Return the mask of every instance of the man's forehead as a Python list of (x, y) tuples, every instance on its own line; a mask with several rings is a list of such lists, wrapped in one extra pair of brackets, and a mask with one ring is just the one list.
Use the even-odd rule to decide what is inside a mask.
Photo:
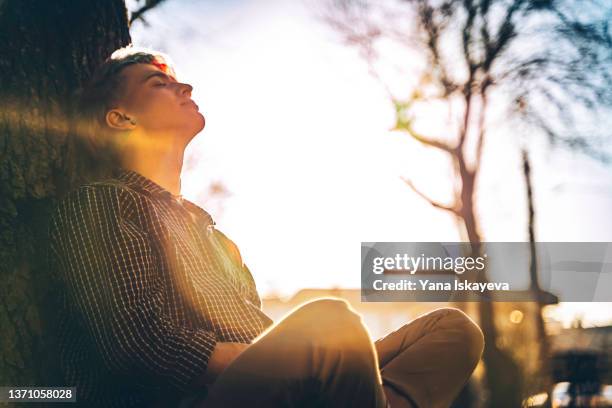
[(138, 64), (133, 64), (125, 68), (122, 73), (125, 77), (130, 83), (135, 84), (139, 83), (145, 80), (150, 76), (156, 74), (164, 74), (176, 80), (173, 72), (164, 63), (164, 66), (160, 67), (159, 64), (137, 63)]

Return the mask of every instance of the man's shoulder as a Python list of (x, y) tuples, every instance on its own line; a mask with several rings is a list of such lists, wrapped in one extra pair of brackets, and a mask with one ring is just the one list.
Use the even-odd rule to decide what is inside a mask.
[(59, 203), (62, 204), (73, 202), (80, 202), (84, 200), (99, 199), (121, 197), (134, 194), (134, 192), (129, 187), (129, 186), (119, 180), (112, 178), (102, 180), (89, 182), (81, 185), (71, 190)]
[(89, 213), (93, 212), (98, 213), (103, 207), (105, 211), (114, 211), (121, 212), (121, 210), (131, 206), (140, 199), (140, 193), (132, 188), (127, 183), (115, 178), (107, 178), (107, 179), (89, 182), (83, 184), (73, 189), (63, 198), (58, 203), (53, 213), (57, 216), (62, 215), (67, 216), (76, 212), (81, 213)]

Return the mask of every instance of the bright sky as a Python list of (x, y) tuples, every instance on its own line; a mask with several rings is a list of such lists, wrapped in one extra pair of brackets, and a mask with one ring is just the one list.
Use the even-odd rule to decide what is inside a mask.
[[(208, 123), (188, 148), (182, 179), (182, 193), (209, 211), (220, 229), (237, 243), (256, 280), (261, 293), (288, 295), (304, 287), (360, 286), (360, 241), (459, 241), (454, 219), (424, 202), (400, 180), (400, 176), (411, 178), (423, 191), (444, 201), (449, 174), (440, 158), (402, 134), (388, 131), (394, 125), (394, 112), (388, 98), (355, 51), (341, 44), (336, 34), (314, 18), (314, 12), (302, 1), (264, 0), (200, 1), (168, 0), (146, 15), (149, 27), (137, 22), (131, 31), (134, 43), (168, 52), (178, 67), (179, 79), (194, 85), (193, 95)], [(612, 241), (612, 186), (611, 169), (574, 154), (549, 148), (533, 137), (532, 151), (538, 241)], [(523, 241), (527, 239), (525, 200), (516, 134), (501, 128), (489, 136), (494, 142), (486, 145), (481, 183), (480, 212), (484, 234), (487, 241)], [(612, 311), (602, 305), (563, 304), (554, 315), (567, 321), (579, 313), (593, 325), (612, 320)], [(208, 198), (208, 186), (219, 180), (232, 194), (221, 203)], [(425, 121), (437, 122), (431, 110)]]

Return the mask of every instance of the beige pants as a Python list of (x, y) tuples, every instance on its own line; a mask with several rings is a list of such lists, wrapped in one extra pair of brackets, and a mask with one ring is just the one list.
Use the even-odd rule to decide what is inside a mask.
[(483, 345), (482, 332), (470, 318), (458, 309), (448, 308), (439, 309), (421, 316), (372, 344), (359, 315), (342, 299), (320, 299), (302, 305), (263, 333), (218, 378), (204, 401), (189, 401), (185, 406), (202, 408), (285, 407), (343, 407), (386, 408), (388, 403), (382, 384), (420, 408), (435, 408), (448, 407), (471, 375), (481, 356)]

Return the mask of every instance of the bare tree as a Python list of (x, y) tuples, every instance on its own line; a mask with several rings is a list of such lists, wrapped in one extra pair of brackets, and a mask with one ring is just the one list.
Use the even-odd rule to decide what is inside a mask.
[[(611, 71), (612, 61), (612, 39), (608, 23), (612, 10), (609, 3), (590, 0), (575, 2), (567, 0), (393, 0), (383, 1), (353, 0), (328, 0), (320, 16), (341, 35), (346, 44), (357, 48), (367, 63), (371, 72), (385, 87), (396, 110), (396, 130), (403, 131), (422, 144), (446, 155), (452, 165), (451, 189), (453, 199), (447, 203), (428, 196), (410, 179), (403, 178), (407, 185), (433, 206), (454, 214), (475, 255), (481, 252), (482, 237), (477, 216), (476, 193), (485, 139), (492, 128), (490, 100), (504, 104), (506, 124), (519, 123), (531, 133), (545, 134), (551, 143), (561, 144), (607, 163), (611, 158), (605, 147), (607, 126), (594, 127), (589, 124), (605, 121), (612, 103)], [(490, 407), (520, 407), (518, 370), (510, 357), (497, 347), (497, 335), (491, 302), (479, 302), (479, 313), (486, 343), (484, 359)], [(412, 58), (420, 57), (423, 64), (420, 76), (408, 96), (398, 96), (399, 90), (390, 84), (380, 69), (380, 61), (389, 54), (385, 50), (398, 50), (397, 46), (410, 51)], [(416, 109), (433, 101), (440, 101), (446, 104), (450, 113), (445, 137), (432, 136), (418, 130)], [(402, 88), (411, 86), (407, 79)]]
[(531, 256), (529, 269), (530, 277), (530, 289), (534, 295), (536, 302), (535, 314), (534, 319), (536, 330), (536, 338), (538, 338), (540, 374), (542, 381), (541, 385), (543, 389), (548, 389), (551, 385), (551, 372), (549, 343), (545, 328), (544, 319), (542, 313), (543, 308), (546, 304), (543, 299), (543, 292), (540, 286), (538, 272), (538, 257), (536, 245), (535, 220), (535, 213), (533, 187), (531, 172), (531, 166), (527, 149), (522, 150), (523, 173), (525, 181), (528, 215), (528, 232)]

